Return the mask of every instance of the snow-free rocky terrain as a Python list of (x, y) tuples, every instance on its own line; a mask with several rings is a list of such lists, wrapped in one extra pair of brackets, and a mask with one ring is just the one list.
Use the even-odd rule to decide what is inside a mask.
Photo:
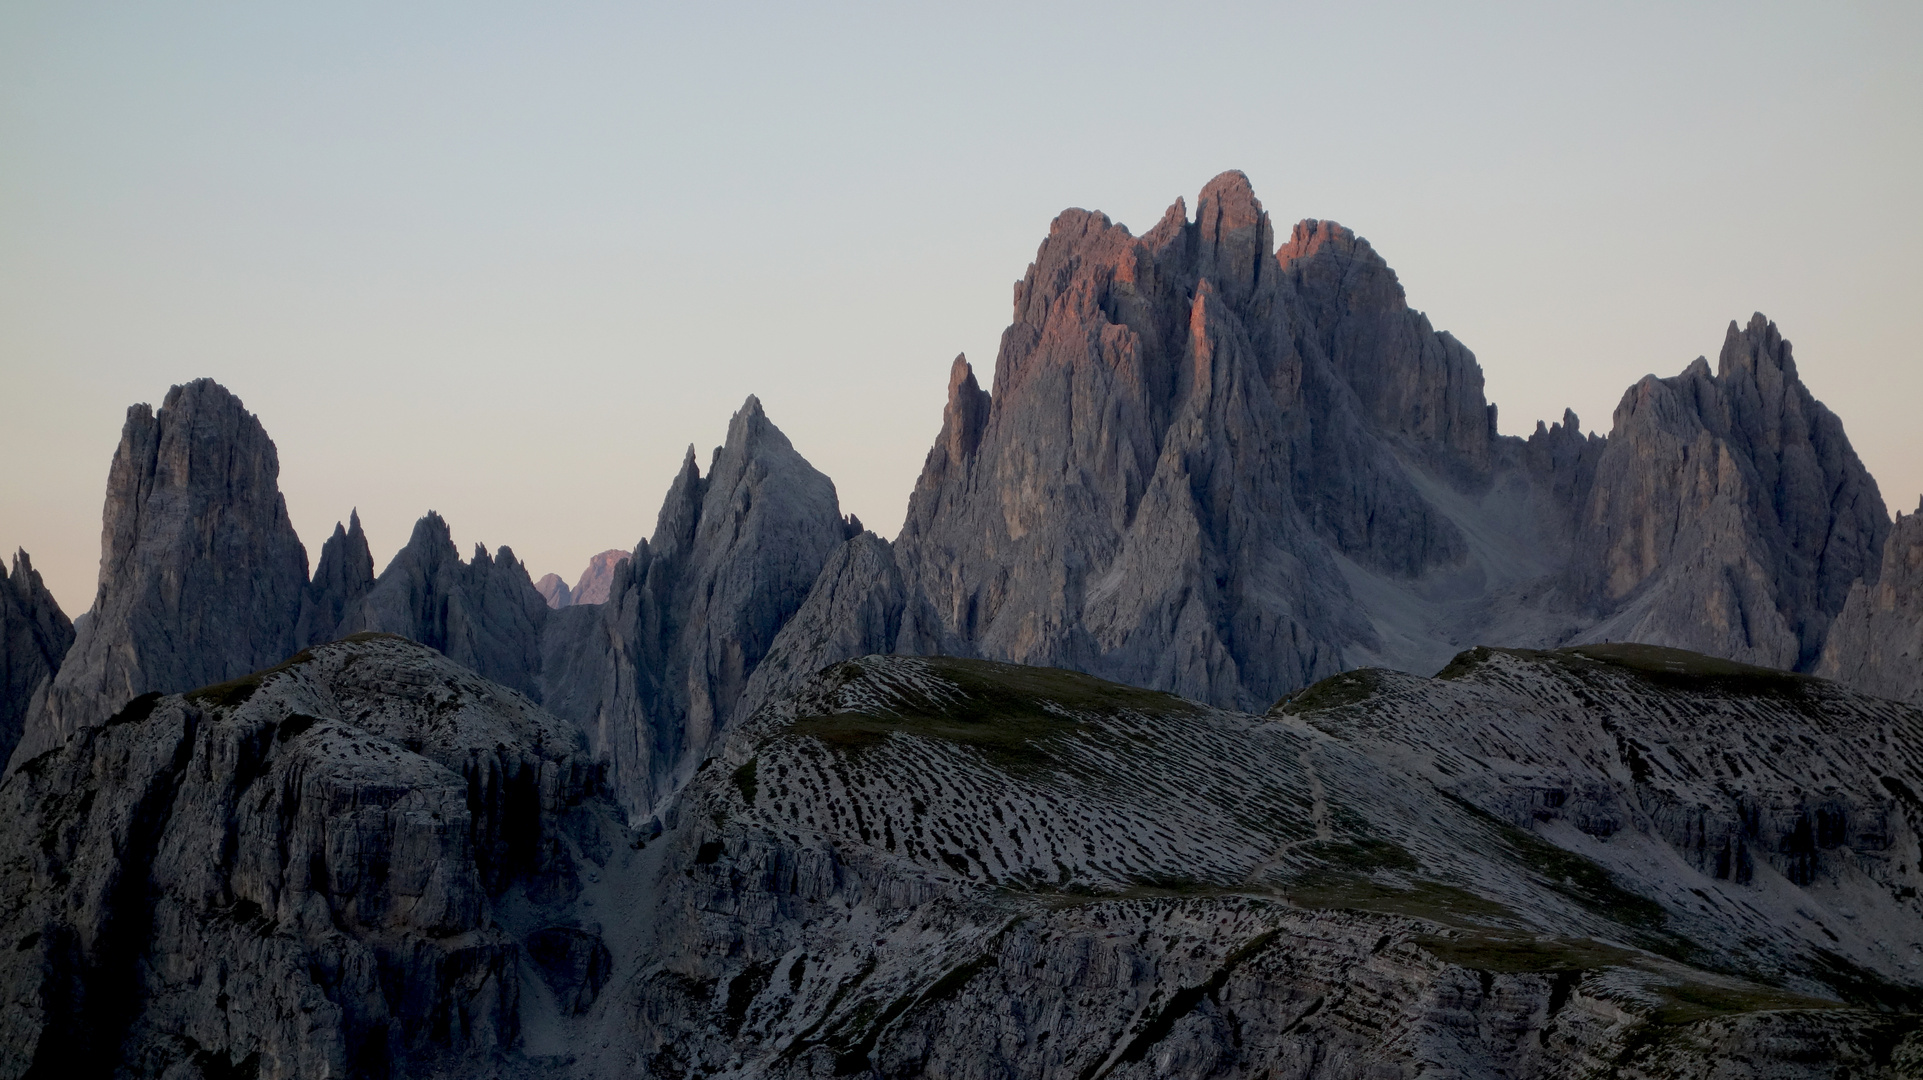
[(0, 1077), (830, 1077), (1902, 1077), (1923, 1071), (1922, 711), (1817, 680), (1669, 650), (1605, 645), (1553, 652), (1471, 650), (1432, 680), (1372, 669), (1327, 679), (1263, 715), (1231, 712), (1062, 670), (943, 658), (869, 657), (833, 666), (738, 727), (668, 804), (661, 830), (628, 831), (578, 730), (421, 644), (370, 633), (305, 651), (271, 670), (180, 695), (146, 697), (23, 764), (1, 785)]
[(202, 378), (129, 410), (106, 480), (99, 583), (88, 612), (69, 622), (22, 551), (0, 589), (0, 1075), (170, 1078), (579, 1076), (1304, 1077), (1889, 1077), (1922, 1075), (1923, 510), (1889, 520), (1881, 492), (1768, 318), (1728, 323), (1719, 352), (1631, 385), (1601, 436), (1569, 414), (1525, 438), (1501, 435), (1469, 347), (1431, 324), (1369, 241), (1327, 220), (1278, 231), (1242, 173), (1225, 172), (1140, 235), (1094, 211), (1064, 210), (1019, 282), (989, 390), (956, 358), (937, 434), (894, 541), (867, 531), (751, 395), (705, 466), (690, 446), (645, 541), (598, 556), (574, 586), (532, 575), (506, 545), (464, 558), (431, 509), (381, 570), (352, 512), (311, 563), (286, 514), (273, 439), (230, 390)]

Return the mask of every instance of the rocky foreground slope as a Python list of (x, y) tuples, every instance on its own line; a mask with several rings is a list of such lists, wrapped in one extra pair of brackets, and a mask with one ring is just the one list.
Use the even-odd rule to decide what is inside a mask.
[(306, 651), (274, 670), (182, 695), (144, 698), (0, 782), (0, 806), (18, 826), (0, 835), (0, 1076), (320, 1077), (435, 1076), (1458, 1077), (1903, 1077), (1923, 1068), (1922, 712), (1805, 678), (1664, 650), (1472, 651), (1433, 680), (1369, 670), (1321, 683), (1265, 715), (1233, 713), (1060, 670), (941, 658), (872, 657), (835, 666), (740, 727), (669, 804), (663, 832), (631, 837), (573, 728), (413, 642), (370, 634)]

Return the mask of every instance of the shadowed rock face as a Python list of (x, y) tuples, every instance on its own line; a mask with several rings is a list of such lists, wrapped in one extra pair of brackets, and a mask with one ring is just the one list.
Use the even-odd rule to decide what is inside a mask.
[(307, 561), (277, 488), (278, 460), (272, 439), (236, 397), (210, 379), (172, 387), (157, 414), (146, 405), (130, 407), (109, 476), (104, 514), (100, 576), (94, 603), (43, 704), (30, 719), (22, 745), (34, 754), (81, 727), (100, 723), (134, 696), (151, 691), (173, 692), (228, 679), (276, 662), (294, 651), (296, 626), (307, 587)]
[[(9, 899), (0, 964), (0, 1076), (377, 1077), (483, 1072), (520, 1049), (524, 1024), (539, 1023), (551, 992), (576, 1010), (591, 1005), (606, 979), (607, 953), (594, 922), (575, 917), (591, 866), (574, 851), (607, 860), (621, 829), (597, 788), (577, 730), (432, 650), (390, 637), (320, 645), (273, 671), (183, 695), (143, 697), (122, 714), (27, 763), (0, 786), (0, 804), (16, 827), (0, 840), (0, 881)], [(524, 992), (522, 958), (528, 949), (549, 971), (549, 990)], [(553, 959), (555, 938), (586, 960)]]
[(1837, 417), (1813, 398), (1798, 378), (1789, 344), (1760, 313), (1743, 328), (1731, 322), (1715, 376), (1701, 358), (1672, 379), (1645, 378), (1624, 396), (1606, 449), (1599, 458), (1573, 562), (1577, 596), (1607, 616), (1583, 637), (1670, 645), (1773, 667), (1807, 669), (1816, 662), (1831, 624), (1860, 578), (1873, 585), (1890, 522), (1876, 485), (1851, 448)]
[(4, 762), (18, 743), (36, 694), (44, 695), (74, 640), (74, 629), (34, 569), (26, 552), (21, 550), (15, 553), (11, 574), (0, 564), (0, 762)]
[(1831, 627), (1816, 673), (1873, 694), (1914, 703), (1923, 703), (1923, 507), (1910, 515), (1899, 514), (1885, 541), (1878, 576), (1853, 584), (1843, 609)]
[(349, 523), (345, 528), (337, 522), (335, 532), (323, 546), (320, 558), (304, 599), (295, 639), (303, 647), (327, 642), (344, 635), (340, 628), (349, 614), (356, 610), (375, 582), (372, 556), (356, 510), (350, 513)]
[(610, 782), (623, 808), (643, 819), (683, 779), (731, 716), (749, 679), (781, 629), (807, 596), (829, 555), (849, 537), (852, 525), (841, 517), (832, 481), (808, 465), (751, 396), (732, 420), (704, 478), (691, 447), (662, 507), (654, 536), (615, 564), (607, 602), (556, 622), (544, 646), (542, 699), (549, 708), (584, 725), (594, 749), (610, 766)]
[(330, 637), (365, 631), (392, 633), (435, 648), (456, 662), (538, 699), (542, 632), (549, 608), (510, 549), (504, 546), (492, 557), (478, 544), (470, 562), (461, 562), (446, 522), (432, 510), (417, 522), (409, 541)]
[(540, 593), (551, 609), (558, 609), (570, 606), (572, 600), (571, 591), (564, 581), (556, 574), (548, 573), (534, 583), (535, 590)]

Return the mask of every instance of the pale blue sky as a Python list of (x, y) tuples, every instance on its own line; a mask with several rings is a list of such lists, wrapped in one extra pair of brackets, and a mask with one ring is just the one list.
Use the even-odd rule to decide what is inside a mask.
[(708, 452), (751, 391), (871, 528), (892, 536), (939, 419), (948, 361), (965, 349), (986, 380), (1018, 277), (1059, 209), (1086, 205), (1141, 230), (1225, 167), (1245, 170), (1283, 232), (1298, 217), (1334, 218), (1367, 236), (1399, 272), (1412, 302), (1477, 352), (1507, 433), (1573, 407), (1598, 431), (1631, 381), (1718, 350), (1727, 321), (1764, 310), (1794, 342), (1804, 379), (1840, 416), (1894, 509), (1912, 509), (1923, 486), (1923, 352), (1915, 326), (1923, 284), (1923, 4), (1140, 5), (167, 4), (6, 1), (0, 19), (0, 547), (26, 546), (71, 614), (91, 603), (105, 474), (126, 406), (201, 374), (220, 378), (260, 416), (279, 445), (288, 504), (313, 558), (334, 521), (358, 505), (382, 564), (430, 506), (448, 517), (461, 543), (511, 544), (533, 571), (575, 576), (592, 553), (645, 536), (685, 445)]

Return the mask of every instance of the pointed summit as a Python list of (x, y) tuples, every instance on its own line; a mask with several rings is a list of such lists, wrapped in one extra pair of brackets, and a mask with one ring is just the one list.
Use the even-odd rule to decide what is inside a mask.
[(278, 452), (259, 421), (235, 396), (209, 378), (171, 388), (157, 413), (144, 404), (131, 407), (110, 470), (103, 520), (101, 570), (91, 615), (86, 619), (27, 739), (51, 746), (79, 727), (102, 722), (130, 698), (148, 691), (175, 692), (232, 679), (278, 662), (295, 651), (295, 631), (307, 585), (307, 557), (291, 525), (278, 485)]
[(642, 821), (676, 788), (730, 722), (745, 686), (779, 631), (805, 599), (823, 565), (848, 536), (832, 481), (808, 464), (752, 395), (731, 418), (725, 444), (717, 448), (704, 478), (691, 445), (661, 507), (654, 537), (617, 561), (595, 623), (580, 622), (571, 608), (556, 613), (544, 701), (583, 725), (623, 808)]
[[(1797, 376), (1789, 345), (1767, 319), (1757, 313), (1745, 328), (1731, 322), (1715, 376), (1701, 357), (1671, 379), (1645, 378), (1627, 392), (1617, 409), (1578, 543), (1578, 592), (1615, 613), (1586, 636), (1670, 645), (1771, 667), (1805, 669), (1817, 660), (1832, 619), (1841, 611), (1857, 578), (1875, 579), (1889, 522), (1878, 488), (1850, 446), (1840, 420), (1812, 396)], [(1674, 463), (1654, 470), (1650, 462)]]
[(35, 695), (44, 695), (72, 644), (75, 631), (33, 567), (25, 550), (16, 550), (11, 575), (0, 562), (0, 764), (4, 763), (19, 741)]
[(338, 521), (333, 534), (324, 544), (313, 578), (308, 587), (296, 633), (296, 642), (304, 648), (336, 639), (343, 619), (372, 588), (374, 581), (373, 558), (356, 509), (350, 511), (349, 524), (344, 528)]
[(409, 540), (356, 605), (343, 618), (336, 637), (366, 630), (393, 633), (430, 646), (480, 674), (538, 699), (540, 695), (541, 635), (549, 607), (509, 548), (503, 546), (492, 556), (478, 543), (471, 561), (462, 563), (447, 522), (432, 509), (416, 523)]
[(1196, 224), (1200, 242), (1199, 274), (1211, 281), (1229, 303), (1246, 303), (1265, 278), (1277, 272), (1271, 255), (1275, 247), (1273, 229), (1245, 174), (1234, 169), (1214, 177), (1198, 197)]

